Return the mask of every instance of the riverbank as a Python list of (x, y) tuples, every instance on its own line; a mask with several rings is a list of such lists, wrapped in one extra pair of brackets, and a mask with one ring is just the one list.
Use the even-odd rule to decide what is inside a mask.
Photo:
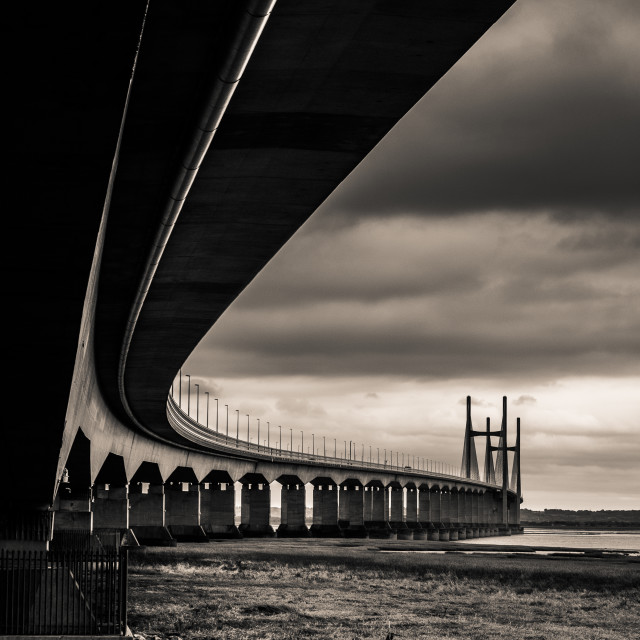
[(621, 553), (604, 557), (549, 555), (541, 556), (513, 551), (492, 555), (489, 548), (469, 550), (469, 546), (437, 543), (421, 544), (420, 549), (445, 553), (415, 553), (416, 543), (397, 541), (378, 544), (370, 540), (271, 539), (212, 542), (208, 544), (182, 544), (175, 548), (148, 548), (131, 553), (129, 626), (136, 633), (149, 636), (210, 640), (329, 638), (339, 640), (401, 638), (424, 639), (516, 639), (619, 640), (635, 638), (635, 631), (640, 625), (640, 564)]

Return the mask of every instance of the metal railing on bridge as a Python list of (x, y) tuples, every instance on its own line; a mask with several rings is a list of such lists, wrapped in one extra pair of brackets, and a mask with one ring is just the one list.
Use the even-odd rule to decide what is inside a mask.
[(396, 462), (393, 461), (393, 451), (391, 455), (391, 461), (378, 462), (363, 455), (359, 458), (355, 456), (350, 458), (298, 451), (282, 448), (282, 439), (278, 439), (279, 446), (274, 447), (245, 440), (237, 436), (233, 437), (211, 429), (195, 420), (181, 409), (178, 403), (170, 393), (167, 404), (167, 416), (170, 423), (177, 432), (192, 441), (222, 452), (232, 453), (236, 455), (240, 452), (249, 452), (252, 458), (258, 458), (274, 462), (279, 461), (291, 463), (301, 463), (315, 465), (389, 471), (414, 475), (420, 475), (459, 479), (464, 478), (450, 466), (444, 463), (415, 456), (408, 460), (414, 464), (400, 464), (400, 454), (396, 452)]

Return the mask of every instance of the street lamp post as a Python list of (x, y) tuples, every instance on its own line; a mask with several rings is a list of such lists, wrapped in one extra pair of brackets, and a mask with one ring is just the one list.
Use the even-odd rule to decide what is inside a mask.
[(326, 459), (326, 440), (324, 435), (323, 438), (323, 455)]
[(209, 400), (210, 400), (208, 391), (205, 392), (206, 398), (206, 426), (208, 429), (209, 425)]
[(216, 432), (218, 432), (218, 398), (215, 398), (216, 406)]
[(228, 439), (229, 435), (229, 409), (228, 404), (225, 404), (226, 410), (226, 436)]
[(260, 434), (260, 420), (258, 417), (257, 421), (258, 425), (257, 432), (257, 438), (258, 452), (260, 449), (259, 450)]
[(237, 423), (236, 436), (237, 446), (239, 446), (239, 411), (240, 410), (236, 409), (237, 417)]
[(247, 443), (249, 443), (250, 435), (250, 427), (249, 418), (249, 414), (246, 414), (247, 420)]
[(301, 432), (301, 452), (303, 456), (304, 454), (304, 437), (302, 429)]
[(182, 382), (182, 376), (181, 367), (179, 370), (179, 405), (180, 409), (182, 408), (181, 406), (181, 402)]
[(196, 422), (199, 423), (199, 386), (201, 386), (197, 383), (195, 383), (196, 391)]
[(281, 431), (281, 425), (278, 426), (279, 430), (279, 441), (278, 439), (279, 445), (279, 450), (280, 454), (282, 452), (282, 448), (281, 446), (282, 442)]
[(288, 428), (290, 429), (290, 450), (292, 455), (293, 453), (293, 447), (292, 449), (293, 444), (292, 435), (292, 428)]
[(185, 375), (188, 379), (188, 388), (187, 407), (187, 413), (189, 417), (190, 415), (190, 374), (185, 374)]
[(270, 424), (268, 420), (267, 425), (268, 430), (267, 437), (267, 448), (270, 448)]

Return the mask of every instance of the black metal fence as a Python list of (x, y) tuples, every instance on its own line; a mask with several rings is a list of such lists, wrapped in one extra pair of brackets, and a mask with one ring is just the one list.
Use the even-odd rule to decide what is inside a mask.
[(122, 635), (126, 632), (127, 568), (127, 550), (111, 548), (96, 549), (33, 551), (0, 550), (0, 635)]

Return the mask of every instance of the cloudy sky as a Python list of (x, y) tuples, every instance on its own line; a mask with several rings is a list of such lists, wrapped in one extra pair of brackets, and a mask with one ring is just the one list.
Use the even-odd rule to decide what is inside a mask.
[(317, 448), (324, 436), (328, 452), (348, 439), (369, 446), (403, 451), (460, 466), (467, 394), (472, 396), (474, 425), (482, 429), (487, 415), (499, 426), (502, 395), (509, 397), (509, 425), (515, 436), (515, 418), (521, 416), (524, 506), (531, 508), (640, 508), (640, 86), (640, 4), (635, 0), (517, 0), (516, 4), (419, 103), (322, 206), (216, 324), (182, 368), (219, 400), (221, 425), (228, 405), (233, 426), (238, 408), (246, 434), (246, 413), (255, 439), (257, 419), (284, 433), (305, 431), (305, 448), (314, 432)]

